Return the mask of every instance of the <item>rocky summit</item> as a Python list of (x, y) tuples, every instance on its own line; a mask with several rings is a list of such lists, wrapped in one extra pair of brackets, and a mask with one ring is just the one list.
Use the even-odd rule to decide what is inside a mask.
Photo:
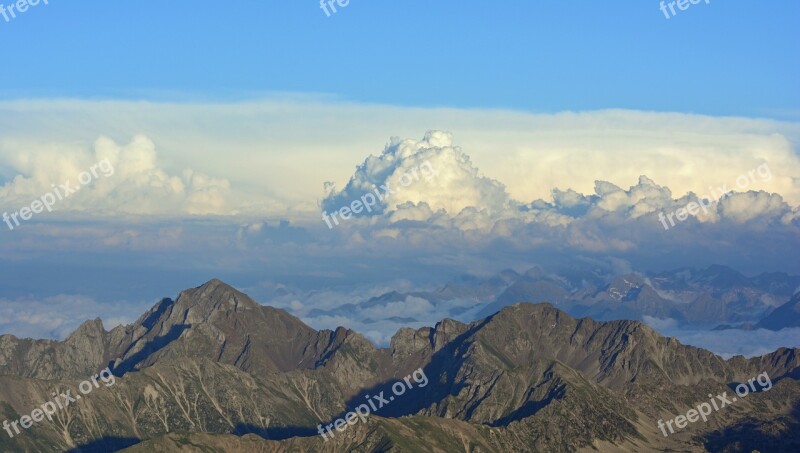
[[(107, 368), (117, 377), (114, 386), (96, 388), (92, 393), (12, 438), (0, 430), (0, 451), (5, 452), (282, 452), (415, 452), (720, 451), (800, 452), (800, 354), (798, 349), (780, 349), (760, 357), (724, 359), (708, 351), (679, 343), (636, 321), (597, 322), (589, 318), (577, 319), (548, 304), (515, 303), (470, 324), (444, 319), (432, 327), (399, 329), (388, 348), (379, 348), (357, 332), (343, 328), (317, 331), (283, 310), (262, 305), (217, 279), (183, 292), (175, 299), (163, 299), (133, 323), (106, 331), (100, 319), (86, 322), (63, 341), (21, 339), (8, 335), (0, 336), (0, 420), (16, 421), (50, 399), (57, 390), (78, 388), (81, 382)], [(665, 436), (658, 426), (659, 420), (671, 420), (717, 394), (735, 395), (736, 386), (766, 372), (772, 381), (770, 390), (755, 392), (709, 415), (707, 419)], [(416, 370), (422, 370), (430, 382), (406, 392), (362, 421), (323, 439), (317, 430), (344, 416), (373, 395), (385, 393)], [(623, 282), (609, 290), (621, 298), (631, 297), (631, 282)]]

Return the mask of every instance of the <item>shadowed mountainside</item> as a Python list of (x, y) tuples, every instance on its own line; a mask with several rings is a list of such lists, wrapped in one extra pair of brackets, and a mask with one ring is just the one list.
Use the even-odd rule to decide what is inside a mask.
[[(105, 332), (99, 320), (87, 322), (63, 342), (0, 337), (0, 418), (15, 420), (46, 401), (56, 388), (70, 388), (110, 364), (117, 377), (114, 386), (98, 388), (84, 399), (12, 439), (0, 435), (0, 451), (119, 450), (142, 440), (129, 451), (202, 451), (199, 446), (225, 445), (225, 451), (424, 451), (571, 451), (594, 447), (607, 451), (728, 450), (750, 433), (758, 433), (763, 443), (781, 439), (786, 446), (800, 437), (797, 416), (800, 399), (800, 356), (797, 349), (781, 349), (762, 357), (725, 360), (705, 350), (683, 345), (636, 321), (597, 322), (587, 318), (576, 319), (550, 305), (517, 303), (470, 325), (446, 319), (429, 328), (399, 330), (388, 348), (378, 348), (358, 333), (345, 329), (316, 331), (284, 311), (260, 305), (242, 293), (215, 279), (198, 288), (184, 291), (175, 300), (163, 299), (134, 323)], [(720, 412), (665, 439), (656, 426), (657, 419), (671, 419), (703, 401), (765, 371), (771, 378), (775, 388), (751, 395)], [(377, 413), (326, 442), (317, 433), (317, 424), (327, 424), (359, 405), (367, 394), (375, 394), (420, 368), (430, 383), (413, 389)]]

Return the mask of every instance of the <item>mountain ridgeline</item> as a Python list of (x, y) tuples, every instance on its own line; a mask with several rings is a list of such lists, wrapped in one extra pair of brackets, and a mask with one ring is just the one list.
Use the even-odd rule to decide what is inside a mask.
[[(329, 309), (312, 308), (304, 316), (310, 323), (323, 322), (331, 317), (345, 317), (368, 331), (393, 332), (406, 324), (426, 325), (447, 317), (470, 323), (483, 319), (517, 302), (549, 303), (574, 317), (608, 321), (629, 319), (651, 322), (684, 330), (705, 331), (731, 329), (764, 329), (776, 331), (800, 327), (800, 309), (797, 304), (800, 293), (800, 276), (776, 272), (747, 277), (727, 266), (713, 265), (705, 269), (683, 268), (655, 273), (630, 271), (621, 274), (611, 266), (572, 265), (568, 267), (551, 266), (546, 269), (537, 265), (522, 273), (508, 269), (488, 278), (465, 275), (435, 290), (406, 292), (391, 291), (369, 299), (340, 305)], [(277, 286), (269, 297), (285, 306), (296, 298), (314, 305), (302, 289)], [(398, 307), (411, 307), (398, 317)], [(421, 304), (431, 307), (431, 311), (419, 311)]]
[[(16, 420), (50, 398), (55, 389), (75, 388), (79, 382), (109, 366), (117, 378), (115, 386), (96, 391), (60, 413), (11, 439), (0, 431), (0, 452), (302, 451), (361, 452), (467, 451), (472, 452), (531, 451), (785, 451), (800, 451), (800, 349), (782, 349), (749, 360), (739, 356), (726, 360), (707, 351), (664, 337), (638, 321), (597, 322), (589, 318), (577, 319), (548, 304), (515, 303), (470, 324), (444, 319), (433, 327), (399, 329), (388, 348), (379, 348), (357, 332), (345, 328), (317, 331), (283, 310), (264, 306), (217, 279), (183, 292), (175, 300), (163, 299), (132, 324), (106, 331), (100, 320), (87, 321), (64, 341), (19, 339), (9, 335), (0, 336), (0, 419)], [(775, 385), (770, 391), (756, 393), (666, 438), (657, 427), (657, 421), (671, 419), (712, 395), (724, 392), (765, 372)], [(423, 370), (430, 384), (410, 391), (369, 417), (327, 440), (318, 434), (318, 425), (328, 424), (419, 368)], [(538, 283), (536, 290), (558, 292), (558, 288)]]

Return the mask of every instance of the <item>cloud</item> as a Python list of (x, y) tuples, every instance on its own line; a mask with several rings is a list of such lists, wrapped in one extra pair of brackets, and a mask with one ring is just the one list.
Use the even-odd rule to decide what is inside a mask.
[[(797, 210), (784, 201), (780, 195), (761, 191), (733, 192), (725, 183), (720, 190), (702, 197), (690, 192), (676, 199), (671, 189), (642, 174), (636, 184), (625, 189), (605, 180), (595, 181), (593, 194), (583, 194), (571, 188), (554, 188), (549, 198), (530, 201), (512, 199), (505, 191), (502, 183), (479, 175), (468, 156), (460, 148), (451, 146), (453, 138), (450, 133), (430, 130), (421, 141), (393, 139), (380, 156), (369, 156), (359, 167), (343, 191), (333, 191), (322, 202), (323, 211), (333, 211), (363, 197), (376, 187), (396, 182), (398, 174), (409, 172), (421, 162), (435, 162), (436, 176), (427, 181), (420, 180), (390, 197), (378, 208), (363, 213), (364, 217), (342, 221), (343, 226), (359, 231), (359, 237), (416, 237), (421, 229), (435, 236), (444, 230), (472, 231), (487, 237), (530, 239), (532, 245), (544, 238), (565, 243), (576, 250), (595, 253), (632, 251), (658, 243), (688, 240), (686, 246), (695, 245), (685, 234), (677, 233), (668, 238), (657, 227), (681, 229), (700, 237), (723, 228), (730, 233), (760, 231), (766, 241), (771, 240), (762, 230), (785, 233), (800, 232), (800, 226), (795, 219)], [(765, 162), (734, 179), (739, 182), (736, 188), (744, 188), (774, 178)]]
[[(59, 199), (52, 206), (54, 211), (71, 211), (85, 214), (188, 215), (231, 214), (235, 209), (230, 203), (230, 184), (228, 180), (209, 176), (186, 168), (180, 176), (170, 175), (158, 166), (156, 148), (153, 141), (143, 136), (136, 136), (126, 145), (119, 145), (107, 137), (98, 138), (91, 149), (69, 144), (28, 144), (23, 148), (9, 146), (4, 148), (5, 165), (18, 174), (0, 187), (0, 198), (5, 206), (23, 207), (49, 192)], [(77, 190), (70, 195), (62, 184)], [(82, 180), (81, 174), (93, 176)]]
[(543, 114), (498, 110), (394, 107), (306, 98), (271, 98), (250, 102), (209, 104), (66, 100), (0, 101), (0, 178), (13, 178), (15, 166), (8, 164), (12, 154), (38, 152), (44, 145), (64, 151), (70, 146), (84, 147), (102, 135), (121, 143), (141, 134), (159, 146), (159, 167), (172, 176), (182, 176), (185, 169), (226, 180), (241, 192), (236, 198), (247, 213), (268, 214), (317, 212), (322, 183), (330, 181), (343, 188), (353, 175), (353, 167), (389, 136), (414, 137), (431, 128), (451, 131), (458, 140), (424, 145), (436, 148), (458, 147), (468, 151), (472, 166), (481, 169), (483, 176), (502, 183), (509, 196), (517, 200), (549, 199), (553, 188), (591, 194), (598, 179), (623, 187), (644, 174), (678, 194), (707, 192), (709, 187), (734, 183), (739, 175), (767, 161), (773, 171), (773, 179), (752, 184), (748, 189), (780, 194), (790, 205), (800, 204), (799, 123), (747, 118), (722, 118), (690, 114), (613, 110)]
[(792, 208), (785, 203), (782, 197), (777, 194), (772, 194), (762, 191), (756, 192), (738, 193), (724, 198), (720, 203), (719, 213), (721, 217), (737, 223), (742, 223), (758, 219), (764, 219), (783, 218), (792, 212)]
[(746, 357), (752, 357), (766, 354), (772, 352), (781, 347), (796, 348), (800, 347), (800, 328), (793, 328), (776, 331), (761, 329), (752, 331), (736, 330), (712, 331), (700, 331), (672, 330), (666, 325), (663, 330), (658, 330), (662, 335), (675, 337), (682, 343), (710, 350), (725, 358), (729, 358), (735, 355), (742, 355)]
[(480, 206), (495, 210), (505, 209), (510, 198), (500, 182), (481, 176), (466, 154), (459, 147), (453, 146), (453, 135), (443, 131), (429, 131), (422, 140), (392, 138), (381, 155), (368, 157), (359, 167), (344, 189), (338, 192), (334, 191), (323, 200), (323, 210), (334, 211), (374, 192), (380, 196), (375, 209), (363, 214), (368, 215), (386, 214), (401, 210), (411, 211), (395, 216), (395, 220), (419, 219), (421, 209), (430, 213), (441, 211), (455, 216), (466, 208)]
[[(115, 175), (98, 181), (74, 201), (88, 211), (174, 213), (162, 222), (131, 214), (123, 220), (136, 220), (120, 229), (113, 218), (100, 222), (88, 215), (70, 224), (31, 224), (16, 240), (0, 245), (5, 252), (23, 253), (55, 246), (79, 252), (85, 248), (153, 250), (162, 247), (196, 256), (213, 251), (232, 267), (260, 263), (265, 255), (302, 269), (305, 276), (348, 281), (357, 266), (344, 263), (324, 268), (337, 257), (347, 256), (349, 260), (374, 258), (450, 263), (450, 273), (466, 265), (484, 267), (478, 261), (504, 255), (508, 262), (518, 262), (532, 253), (539, 257), (607, 255), (649, 269), (708, 264), (711, 258), (741, 268), (764, 266), (790, 271), (798, 267), (790, 252), (800, 239), (799, 212), (778, 193), (750, 190), (760, 182), (778, 181), (778, 171), (771, 163), (769, 175), (761, 170), (766, 162), (739, 171), (748, 184), (737, 184), (737, 176), (721, 186), (745, 188), (747, 192), (732, 192), (677, 223), (674, 215), (706, 194), (682, 194), (646, 175), (638, 175), (628, 187), (600, 179), (594, 181), (591, 192), (584, 193), (572, 187), (554, 187), (546, 198), (520, 199), (509, 194), (502, 181), (483, 175), (451, 133), (431, 130), (420, 139), (391, 139), (379, 154), (363, 159), (340, 192), (333, 188), (319, 204), (332, 210), (375, 192), (375, 187), (388, 186), (395, 192), (375, 201), (375, 207), (327, 232), (319, 212), (304, 214), (302, 210), (285, 209), (276, 216), (266, 215), (244, 195), (248, 191), (222, 179), (193, 172), (169, 172), (158, 163), (153, 142), (141, 136), (124, 147), (102, 138), (90, 152), (79, 147), (62, 162), (19, 158), (16, 165), (30, 175), (5, 183), (5, 192), (8, 197), (34, 193), (46, 186), (45, 182), (101, 158), (115, 162)], [(230, 218), (186, 223), (203, 212), (230, 213)], [(666, 232), (664, 215), (670, 215), (671, 228)], [(712, 193), (720, 197), (725, 191), (711, 187)], [(203, 244), (202, 250), (195, 250), (194, 244)], [(378, 270), (364, 275), (380, 275)]]
[(41, 298), (0, 299), (0, 333), (14, 335), (21, 338), (33, 338), (64, 339), (86, 320), (100, 317), (107, 331), (115, 327), (133, 322), (153, 304), (151, 303), (129, 303), (123, 302), (101, 303), (88, 296), (63, 294)]
[(646, 315), (642, 315), (642, 321), (649, 326), (658, 331), (663, 331), (669, 329), (676, 329), (679, 325), (681, 321), (671, 318), (664, 318), (664, 319), (653, 317)]

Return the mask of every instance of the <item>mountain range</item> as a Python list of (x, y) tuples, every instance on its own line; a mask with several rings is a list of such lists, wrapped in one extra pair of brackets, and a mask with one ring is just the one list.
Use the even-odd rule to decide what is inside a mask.
[[(63, 341), (22, 339), (0, 335), (0, 420), (17, 420), (51, 398), (56, 389), (77, 388), (79, 382), (107, 367), (116, 377), (115, 385), (97, 391), (12, 439), (0, 430), (0, 451), (6, 452), (351, 451), (361, 452), (630, 451), (800, 451), (800, 350), (783, 348), (759, 357), (727, 359), (663, 336), (639, 321), (579, 319), (548, 303), (514, 303), (469, 324), (446, 318), (431, 327), (399, 329), (385, 348), (378, 347), (361, 334), (345, 328), (317, 331), (283, 310), (265, 306), (217, 279), (183, 292), (175, 299), (163, 299), (133, 323), (106, 331), (100, 319), (88, 321)], [(774, 388), (753, 394), (666, 438), (656, 422), (672, 419), (713, 395), (727, 392), (762, 373), (768, 373)], [(416, 370), (422, 370), (429, 381), (328, 440), (318, 434), (319, 427), (333, 422), (373, 395), (386, 391)], [(650, 291), (638, 280), (624, 278), (593, 294), (623, 302), (645, 300)], [(513, 301), (533, 291), (560, 293), (544, 279), (510, 281), (499, 279), (517, 288)], [(695, 276), (684, 280), (685, 285), (714, 284), (714, 279)], [(453, 284), (441, 292), (464, 295), (468, 291)], [(763, 282), (773, 291), (782, 285), (780, 278)]]
[[(469, 323), (482, 319), (516, 302), (549, 303), (576, 317), (590, 317), (597, 320), (662, 320), (682, 329), (706, 330), (730, 328), (760, 328), (777, 331), (785, 328), (800, 327), (800, 311), (786, 307), (796, 306), (800, 288), (800, 276), (776, 272), (747, 277), (727, 266), (714, 265), (704, 269), (683, 268), (665, 272), (614, 272), (601, 266), (573, 266), (568, 269), (546, 269), (536, 266), (523, 273), (507, 270), (485, 279), (468, 276), (445, 284), (436, 290), (407, 292), (391, 291), (361, 302), (344, 304), (328, 309), (316, 308), (296, 314), (312, 325), (325, 324), (324, 320), (344, 317), (367, 328), (372, 327), (393, 331), (404, 325), (432, 323), (441, 318), (429, 319), (431, 313)], [(289, 300), (299, 297), (281, 287), (283, 293), (275, 296), (275, 300)], [(419, 310), (404, 310), (405, 305)]]

